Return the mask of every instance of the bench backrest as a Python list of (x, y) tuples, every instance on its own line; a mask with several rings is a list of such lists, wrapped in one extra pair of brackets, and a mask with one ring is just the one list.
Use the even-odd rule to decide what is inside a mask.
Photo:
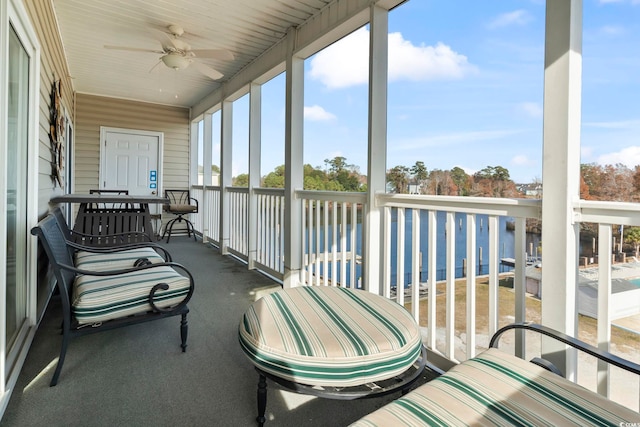
[[(67, 224), (62, 211), (60, 207), (56, 207), (53, 211), (65, 238), (69, 241), (87, 246), (100, 247), (109, 247), (124, 243), (147, 242), (151, 240), (146, 229), (144, 221), (144, 211), (140, 208), (115, 209), (99, 208), (87, 208), (82, 216), (76, 220), (82, 223), (78, 225), (85, 235), (78, 233), (73, 233)], [(113, 237), (116, 233), (119, 237)]]
[(37, 226), (31, 228), (31, 234), (37, 236), (47, 256), (52, 267), (57, 281), (57, 285), (61, 295), (63, 306), (66, 305), (64, 312), (68, 312), (69, 301), (69, 297), (76, 274), (74, 272), (61, 268), (61, 265), (67, 265), (73, 267), (74, 263), (72, 256), (66, 243), (66, 239), (55, 215), (50, 214), (40, 221)]

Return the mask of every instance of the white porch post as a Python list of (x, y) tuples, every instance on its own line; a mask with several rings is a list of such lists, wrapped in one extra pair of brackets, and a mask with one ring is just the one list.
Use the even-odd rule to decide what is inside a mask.
[(252, 83), (250, 86), (249, 129), (249, 178), (248, 223), (248, 269), (255, 269), (255, 264), (257, 252), (257, 220), (258, 208), (257, 197), (254, 193), (255, 188), (260, 187), (261, 175), (261, 84)]
[(211, 172), (212, 156), (212, 114), (208, 113), (204, 113), (203, 132), (203, 186), (211, 186), (212, 184)]
[[(190, 127), (190, 186), (199, 184), (198, 177), (198, 151), (199, 129), (199, 120), (192, 120)], [(205, 219), (207, 214), (205, 206), (200, 206), (202, 220), (199, 224), (195, 224), (197, 229), (202, 230), (203, 234), (203, 242), (206, 240), (204, 230), (206, 221)], [(161, 230), (163, 222), (161, 218), (160, 228), (157, 233), (162, 236), (162, 230)], [(163, 190), (166, 189), (163, 184)]]
[(190, 162), (191, 166), (190, 171), (190, 185), (198, 185), (198, 149), (199, 127), (199, 120), (195, 119), (190, 123)]
[[(542, 324), (574, 336), (577, 332), (577, 262), (579, 227), (573, 217), (573, 205), (579, 198), (581, 98), (582, 0), (553, 0), (546, 3), (545, 68), (544, 83), (543, 179), (544, 189), (542, 211), (542, 250), (543, 258), (542, 281)], [(575, 351), (564, 352), (565, 347), (545, 338), (542, 343), (542, 353), (571, 378), (575, 377)]]
[(294, 196), (296, 189), (303, 189), (304, 181), (303, 170), (303, 119), (304, 97), (304, 60), (294, 55), (296, 31), (292, 28), (287, 35), (286, 81), (285, 148), (285, 196), (284, 245), (284, 279), (283, 283), (285, 288), (294, 287), (301, 284), (300, 273), (302, 266), (302, 201)]
[(222, 103), (221, 114), (221, 144), (220, 189), (221, 194), (220, 197), (220, 246), (221, 254), (225, 255), (228, 254), (228, 248), (230, 240), (229, 219), (230, 218), (228, 194), (227, 187), (231, 186), (232, 182), (232, 128), (233, 102), (224, 100)]
[(211, 168), (212, 160), (212, 115), (208, 112), (204, 114), (203, 127), (203, 134), (202, 138), (203, 144), (203, 179), (202, 202), (199, 207), (201, 213), (202, 222), (201, 226), (202, 234), (202, 242), (207, 244), (207, 236), (210, 231), (208, 227), (209, 206), (206, 188), (206, 186), (212, 186)]
[(386, 183), (387, 121), (388, 27), (388, 10), (372, 4), (370, 9), (369, 86), (369, 116), (368, 123), (369, 129), (367, 179), (368, 190), (364, 226), (363, 258), (366, 262), (364, 273), (364, 288), (372, 293), (380, 294), (381, 288), (383, 262), (382, 257), (383, 253), (381, 249), (383, 217), (383, 210), (376, 206), (376, 193), (385, 193)]

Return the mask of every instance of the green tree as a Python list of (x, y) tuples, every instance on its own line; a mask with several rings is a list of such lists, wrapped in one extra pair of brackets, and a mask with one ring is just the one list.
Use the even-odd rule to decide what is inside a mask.
[(411, 167), (410, 172), (415, 180), (418, 182), (425, 181), (428, 177), (428, 172), (425, 164), (421, 161), (417, 161), (414, 166)]
[(326, 165), (327, 165), (329, 169), (329, 173), (333, 174), (337, 174), (348, 168), (354, 166), (347, 164), (345, 157), (339, 156), (334, 157), (336, 158), (330, 159), (325, 159), (324, 161)]
[(387, 180), (392, 186), (394, 192), (399, 193), (406, 193), (408, 188), (409, 174), (409, 168), (400, 165), (392, 168), (387, 174)]
[(249, 183), (249, 175), (245, 173), (237, 176), (232, 179), (232, 185), (236, 187), (248, 187)]
[(262, 179), (262, 186), (269, 188), (284, 188), (285, 180), (285, 165), (280, 165), (275, 168), (273, 172), (271, 172)]
[(462, 168), (455, 166), (451, 171), (451, 178), (457, 187), (458, 191), (458, 195), (463, 196), (468, 196), (471, 188), (470, 177)]
[(632, 244), (634, 247), (634, 256), (637, 257), (639, 256), (640, 248), (640, 227), (631, 227), (625, 229), (625, 237), (624, 235), (625, 242)]

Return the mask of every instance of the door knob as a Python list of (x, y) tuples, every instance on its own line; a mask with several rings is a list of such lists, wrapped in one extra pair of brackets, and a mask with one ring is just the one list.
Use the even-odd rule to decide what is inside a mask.
[(156, 191), (151, 191), (153, 192), (150, 194), (155, 195), (158, 193)]

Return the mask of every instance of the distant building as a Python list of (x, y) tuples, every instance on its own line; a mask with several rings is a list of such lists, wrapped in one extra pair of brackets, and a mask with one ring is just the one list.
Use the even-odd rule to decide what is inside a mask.
[(411, 194), (421, 194), (421, 184), (408, 184), (408, 193)]
[[(640, 288), (629, 281), (629, 277), (618, 277), (612, 279), (610, 303), (610, 315), (612, 320), (634, 315), (640, 314)], [(590, 277), (581, 270), (579, 277), (578, 290), (578, 310), (580, 314), (593, 318), (597, 318), (597, 301), (598, 285), (597, 281)], [(541, 290), (541, 269), (535, 266), (528, 266), (526, 269), (526, 292), (542, 299)], [(632, 268), (627, 268), (632, 277)]]
[(529, 197), (542, 197), (542, 183), (530, 183), (528, 184), (516, 184), (516, 189), (520, 192)]

